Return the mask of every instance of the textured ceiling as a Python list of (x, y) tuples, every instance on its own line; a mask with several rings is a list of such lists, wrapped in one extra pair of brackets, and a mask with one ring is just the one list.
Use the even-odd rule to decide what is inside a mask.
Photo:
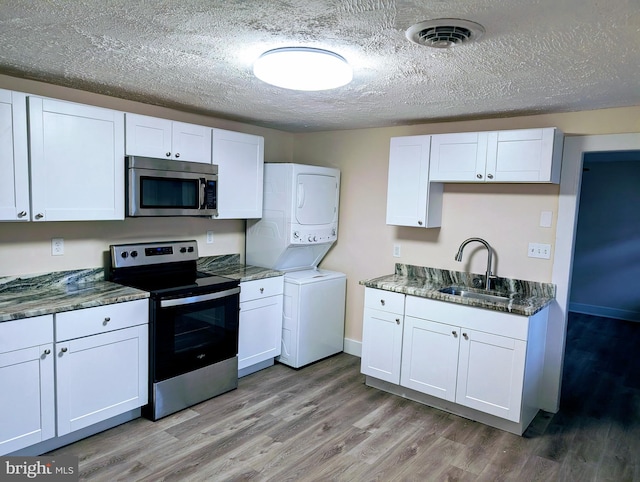
[[(287, 1), (215, 0), (0, 0), (0, 73), (168, 107), (295, 132), (401, 125), (437, 121), (640, 105), (640, 0), (432, 0), (410, 1), (374, 0), (291, 0)], [(281, 46), (310, 46), (333, 50), (351, 62), (355, 79), (348, 85), (332, 91), (298, 92), (268, 86), (252, 76), (252, 62), (264, 51)], [(444, 50), (411, 44), (405, 37), (405, 30), (419, 21), (445, 17), (471, 20), (485, 26), (486, 34), (477, 42)]]

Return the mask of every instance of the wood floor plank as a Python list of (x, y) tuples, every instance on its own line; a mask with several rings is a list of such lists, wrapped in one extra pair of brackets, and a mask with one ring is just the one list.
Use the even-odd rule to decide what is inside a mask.
[(640, 409), (639, 364), (633, 364), (640, 341), (640, 323), (617, 323), (595, 317), (572, 314), (569, 321), (561, 406), (557, 414), (540, 412), (522, 437), (502, 431), (365, 386), (358, 358), (344, 353), (297, 370), (278, 364), (241, 379), (237, 389), (155, 422), (141, 418), (57, 450), (53, 454), (78, 455), (81, 480), (102, 481), (148, 481), (213, 482), (240, 481), (384, 481), (494, 481), (640, 482)]

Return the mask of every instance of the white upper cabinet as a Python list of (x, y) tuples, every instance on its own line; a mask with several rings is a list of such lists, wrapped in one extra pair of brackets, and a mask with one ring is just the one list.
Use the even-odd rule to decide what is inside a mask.
[(211, 128), (209, 127), (135, 114), (126, 113), (126, 154), (148, 157), (171, 159), (192, 162), (211, 163)]
[(487, 132), (473, 132), (471, 133), (459, 133), (432, 135), (432, 142), (430, 164), (430, 180), (444, 182), (457, 182), (484, 181), (487, 150)]
[(540, 128), (484, 132), (432, 135), (430, 167), (430, 180), (442, 182), (472, 182), (559, 183), (562, 150), (564, 136), (557, 128)]
[(217, 219), (258, 219), (262, 217), (264, 159), (264, 137), (218, 129), (212, 129), (212, 163), (218, 166), (218, 212)]
[(112, 110), (45, 98), (29, 96), (28, 101), (31, 166), (32, 221), (45, 221), (105, 220), (124, 219), (124, 113)]
[(25, 94), (0, 89), (0, 221), (30, 221), (29, 185), (27, 131), (26, 100)]
[(564, 134), (555, 128), (543, 128), (541, 129), (527, 129), (490, 132), (488, 137), (486, 173), (487, 179), (495, 182), (552, 183), (559, 183)]
[(392, 138), (390, 142), (387, 201), (386, 224), (393, 225), (423, 227), (437, 227), (441, 226), (442, 200), (442, 185), (437, 183), (430, 184), (429, 173), (431, 136), (409, 136)]

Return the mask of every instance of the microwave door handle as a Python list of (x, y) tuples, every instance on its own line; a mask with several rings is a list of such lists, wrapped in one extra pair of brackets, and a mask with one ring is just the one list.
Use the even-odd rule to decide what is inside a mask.
[(204, 178), (200, 178), (200, 197), (199, 208), (197, 209), (203, 209), (205, 202), (206, 185), (206, 181)]

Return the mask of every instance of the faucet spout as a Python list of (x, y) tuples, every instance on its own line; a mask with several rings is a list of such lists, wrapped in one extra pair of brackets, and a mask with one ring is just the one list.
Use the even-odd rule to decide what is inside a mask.
[(492, 266), (493, 250), (491, 246), (490, 246), (488, 242), (481, 238), (475, 237), (470, 238), (462, 242), (455, 257), (455, 261), (461, 262), (463, 257), (463, 251), (467, 244), (474, 242), (478, 242), (482, 244), (486, 247), (488, 253), (487, 256), (487, 263), (486, 274), (485, 289), (490, 291), (491, 287)]

